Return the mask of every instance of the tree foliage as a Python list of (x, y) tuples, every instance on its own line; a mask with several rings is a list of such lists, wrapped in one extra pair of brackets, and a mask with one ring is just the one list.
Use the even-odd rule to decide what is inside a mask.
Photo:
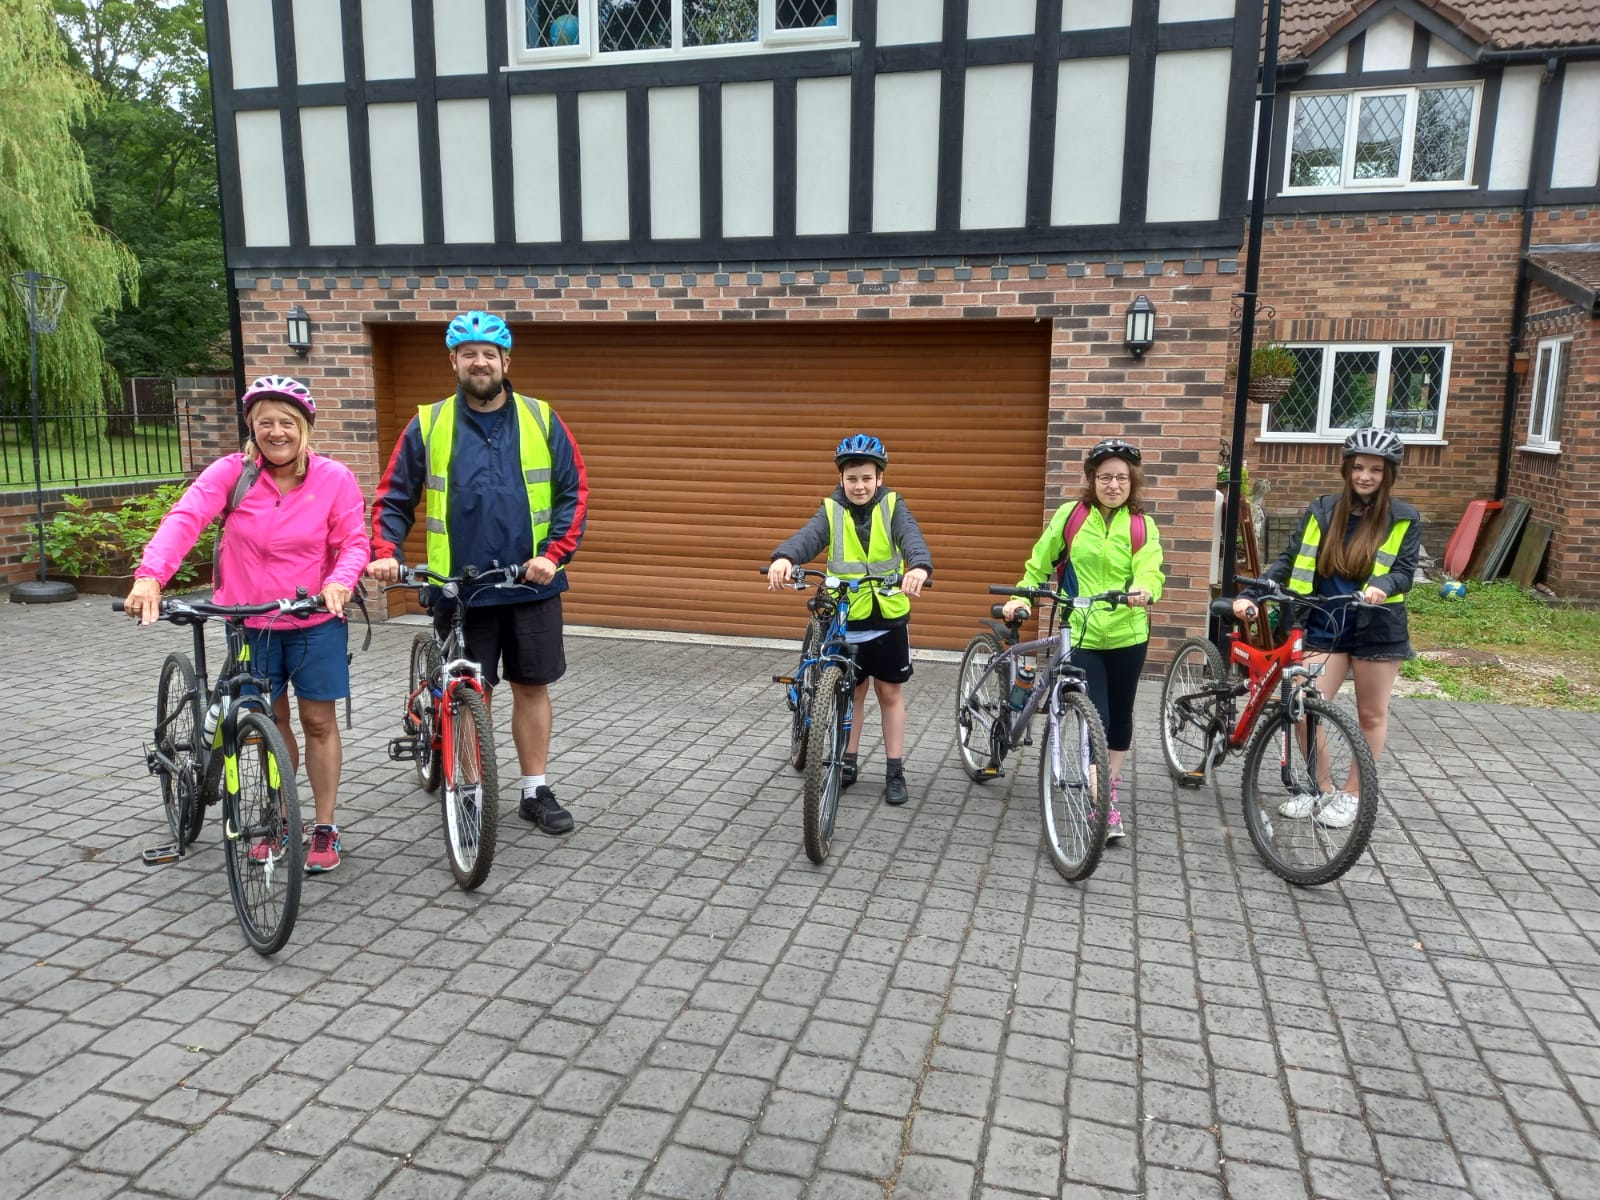
[[(137, 295), (138, 267), (133, 254), (93, 219), (91, 177), (72, 131), (94, 108), (98, 98), (93, 82), (73, 65), (46, 0), (0, 0), (0, 274), (35, 270), (66, 279), (71, 288), (56, 332), (40, 337), (40, 405), (47, 410), (100, 400), (107, 379), (96, 320)], [(0, 321), (0, 370), (7, 376), (7, 393), (27, 395), (28, 332), (25, 310), (7, 281)]]

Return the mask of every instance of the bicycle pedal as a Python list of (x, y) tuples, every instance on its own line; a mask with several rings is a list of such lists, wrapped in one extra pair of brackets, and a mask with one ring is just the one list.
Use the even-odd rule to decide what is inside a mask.
[(154, 750), (147, 748), (145, 754), (145, 763), (148, 774), (154, 775), (160, 772), (160, 766), (158, 756)]
[(1034, 745), (1031, 733), (1026, 733), (1020, 745), (1025, 747)]
[(425, 750), (419, 738), (394, 738), (388, 742), (388, 754), (391, 761), (418, 761)]
[(141, 851), (141, 860), (146, 866), (163, 865), (178, 861), (181, 856), (181, 849), (177, 844), (159, 847), (147, 848)]
[(1199, 771), (1187, 772), (1180, 776), (1177, 781), (1180, 787), (1193, 789), (1201, 787), (1206, 780), (1206, 771), (1203, 769)]
[(989, 779), (1004, 777), (1005, 773), (1003, 767), (997, 766), (992, 766), (985, 769), (980, 773), (984, 779)]
[(771, 677), (773, 682), (789, 685), (792, 685), (796, 682), (793, 676), (787, 676), (775, 675)]

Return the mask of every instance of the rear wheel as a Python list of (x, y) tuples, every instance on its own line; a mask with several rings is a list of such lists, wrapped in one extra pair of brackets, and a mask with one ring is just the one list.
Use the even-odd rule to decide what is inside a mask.
[(1376, 767), (1355, 716), (1316, 696), (1305, 697), (1305, 722), (1293, 723), (1280, 702), (1268, 707), (1244, 753), (1242, 790), (1247, 830), (1257, 850), (1273, 873), (1299, 886), (1319, 885), (1339, 878), (1354, 864), (1368, 844), (1377, 815), (1379, 788)]
[(159, 676), (155, 736), (158, 755), (174, 764), (170, 769), (163, 765), (159, 772), (164, 811), (174, 841), (182, 848), (192, 844), (203, 826), (204, 808), (200, 800), (199, 741), (202, 735), (200, 700), (195, 673), (187, 657), (179, 652), (167, 656)]
[(824, 631), (820, 617), (811, 616), (804, 635), (790, 700), (793, 705), (790, 760), (795, 769), (803, 770), (806, 764), (810, 713), (818, 668), (815, 661), (823, 643)]
[(1220, 653), (1210, 641), (1192, 637), (1180, 646), (1166, 672), (1161, 695), (1160, 722), (1161, 742), (1169, 773), (1182, 786), (1195, 786), (1202, 782), (1211, 745), (1216, 733), (1222, 730), (1221, 698), (1214, 690), (1226, 680), (1226, 666)]
[(958, 677), (956, 724), (956, 740), (963, 767), (970, 779), (980, 782), (993, 778), (999, 765), (995, 733), (996, 724), (1008, 716), (1009, 689), (1003, 669), (984, 674), (990, 664), (1002, 651), (1001, 643), (994, 634), (986, 632), (974, 636), (964, 652)]
[(1067, 880), (1082, 880), (1094, 872), (1104, 849), (1109, 811), (1110, 786), (1109, 759), (1103, 726), (1092, 703), (1079, 691), (1059, 690), (1049, 736), (1042, 748), (1040, 762), (1040, 797), (1044, 846), (1057, 872)]
[(409, 701), (408, 722), (415, 725), (416, 753), (415, 768), (419, 786), (430, 794), (439, 788), (441, 773), (436, 737), (438, 729), (436, 704), (433, 686), (440, 681), (441, 656), (433, 635), (425, 632), (416, 634), (411, 647), (407, 694), (414, 697)]
[(451, 766), (441, 799), (444, 837), (450, 869), (459, 887), (469, 891), (483, 884), (492, 866), (496, 844), (498, 809), (498, 788), (492, 728), (487, 707), (480, 695), (465, 684), (457, 687), (450, 702)]
[(249, 710), (238, 717), (236, 729), (237, 761), (228, 765), (224, 849), (230, 892), (238, 920), (249, 944), (261, 955), (272, 955), (286, 943), (296, 922), (304, 867), (301, 818), (293, 768), (286, 745), (270, 716)]
[(848, 736), (840, 693), (842, 670), (831, 665), (819, 673), (812, 702), (803, 790), (804, 845), (808, 857), (814, 864), (824, 862), (830, 849), (842, 779), (843, 756)]

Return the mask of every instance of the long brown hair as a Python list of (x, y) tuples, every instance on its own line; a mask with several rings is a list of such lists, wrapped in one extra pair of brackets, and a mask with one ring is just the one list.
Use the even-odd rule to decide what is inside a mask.
[(1317, 562), (1317, 573), (1325, 577), (1337, 576), (1363, 584), (1371, 576), (1377, 551), (1390, 529), (1390, 497), (1398, 472), (1396, 464), (1384, 460), (1383, 480), (1349, 539), (1343, 537), (1351, 514), (1362, 502), (1350, 482), (1356, 456), (1350, 455), (1343, 460), (1341, 471), (1345, 486), (1333, 510), (1328, 529), (1324, 530)]
[(1123, 463), (1128, 467), (1130, 478), (1126, 499), (1123, 505), (1131, 514), (1143, 513), (1141, 496), (1143, 481), (1142, 467), (1118, 456), (1113, 455), (1104, 459), (1093, 467), (1085, 466), (1085, 482), (1078, 498), (1082, 504), (1093, 507), (1098, 505), (1098, 501), (1093, 476), (1098, 467), (1113, 459)]

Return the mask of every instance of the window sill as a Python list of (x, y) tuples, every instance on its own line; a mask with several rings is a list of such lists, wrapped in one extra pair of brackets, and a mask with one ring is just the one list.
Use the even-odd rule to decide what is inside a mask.
[(1304, 187), (1284, 187), (1277, 194), (1283, 197), (1395, 194), (1454, 192), (1467, 192), (1480, 190), (1476, 184), (1469, 182), (1449, 182), (1445, 183), (1377, 184), (1370, 183), (1360, 186)]
[[(1281, 444), (1342, 445), (1349, 433), (1329, 434), (1294, 433), (1257, 433), (1255, 440), (1259, 442)], [(1447, 446), (1449, 441), (1441, 436), (1431, 436), (1400, 434), (1406, 447), (1421, 446)]]
[(1561, 452), (1561, 447), (1559, 443), (1546, 443), (1538, 445), (1524, 444), (1516, 447), (1518, 452), (1537, 454), (1551, 457), (1558, 456)]
[(562, 47), (552, 47), (534, 51), (513, 51), (513, 61), (501, 68), (505, 72), (688, 62), (704, 62), (764, 55), (788, 54), (797, 52), (859, 48), (860, 42), (841, 39), (797, 38), (762, 44), (756, 43), (674, 50), (667, 48), (640, 51), (590, 52)]

